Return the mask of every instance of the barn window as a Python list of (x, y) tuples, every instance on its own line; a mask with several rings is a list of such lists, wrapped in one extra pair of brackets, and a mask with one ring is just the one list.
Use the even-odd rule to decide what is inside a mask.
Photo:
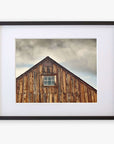
[(56, 84), (56, 76), (44, 76), (43, 78), (43, 82), (44, 86), (55, 86)]

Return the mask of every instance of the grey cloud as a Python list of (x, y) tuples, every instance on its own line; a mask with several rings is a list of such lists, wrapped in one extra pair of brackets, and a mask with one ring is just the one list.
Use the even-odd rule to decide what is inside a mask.
[(96, 74), (96, 39), (16, 39), (16, 64), (33, 64), (33, 65), (38, 62), (40, 61), (38, 60), (45, 58), (46, 56), (50, 56), (51, 57), (56, 61), (61, 64), (68, 67), (70, 71), (70, 69), (74, 69), (78, 71), (88, 72), (91, 73)]

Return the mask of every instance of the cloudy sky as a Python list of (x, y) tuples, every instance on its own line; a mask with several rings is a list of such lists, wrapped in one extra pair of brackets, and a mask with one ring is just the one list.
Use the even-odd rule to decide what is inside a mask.
[(97, 84), (96, 86), (97, 81), (96, 64), (97, 60), (96, 51), (96, 39), (16, 39), (16, 77), (17, 77), (33, 66), (41, 60), (43, 59), (47, 56), (49, 56), (57, 62), (61, 64), (61, 65), (65, 67), (79, 77), (95, 88), (97, 88)]

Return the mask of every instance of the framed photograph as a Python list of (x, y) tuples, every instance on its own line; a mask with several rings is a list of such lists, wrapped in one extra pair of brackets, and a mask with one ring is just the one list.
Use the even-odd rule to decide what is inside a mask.
[(113, 87), (114, 77), (114, 62), (113, 58), (114, 48), (114, 22), (0, 22), (0, 70), (0, 119), (3, 120), (68, 120), (74, 120), (79, 119), (83, 120), (92, 119), (114, 119), (114, 91)]

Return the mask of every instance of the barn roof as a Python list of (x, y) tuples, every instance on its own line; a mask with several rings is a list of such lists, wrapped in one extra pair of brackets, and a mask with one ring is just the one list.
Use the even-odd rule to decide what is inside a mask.
[(75, 77), (83, 83), (84, 83), (89, 86), (89, 87), (93, 89), (97, 92), (97, 90), (93, 87), (84, 81), (73, 73), (58, 63), (54, 60), (48, 56), (46, 57), (42, 60), (36, 64), (28, 70), (16, 78), (16, 80), (20, 78), (24, 75), (25, 75), (30, 71), (33, 69), (34, 69), (39, 65), (43, 63), (44, 61), (49, 60), (53, 63), (57, 65), (69, 73)]

